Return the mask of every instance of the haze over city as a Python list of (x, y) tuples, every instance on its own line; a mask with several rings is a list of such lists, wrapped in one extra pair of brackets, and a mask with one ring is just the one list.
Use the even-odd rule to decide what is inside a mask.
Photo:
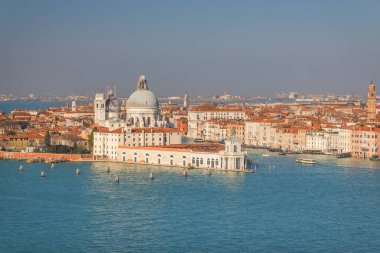
[(380, 252), (380, 71), (380, 0), (160, 0), (0, 0), (0, 252), (143, 252), (218, 252)]
[(366, 87), (371, 79), (379, 83), (380, 77), (378, 69), (380, 62), (379, 1), (175, 1), (10, 1), (0, 0), (0, 93), (22, 95), (31, 92), (42, 95), (52, 94), (62, 96), (74, 93), (87, 94), (108, 85), (117, 86), (119, 96), (125, 96), (135, 89), (137, 76), (142, 73), (146, 74), (151, 88), (158, 96), (212, 94), (221, 94), (226, 91), (232, 94), (249, 96), (272, 95), (281, 91), (309, 92), (365, 95)]

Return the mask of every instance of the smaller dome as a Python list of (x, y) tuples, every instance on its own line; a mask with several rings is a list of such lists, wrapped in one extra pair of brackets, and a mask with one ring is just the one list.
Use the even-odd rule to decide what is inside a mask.
[(120, 105), (119, 101), (115, 100), (113, 101), (112, 101), (109, 107), (109, 110), (112, 112), (120, 112)]

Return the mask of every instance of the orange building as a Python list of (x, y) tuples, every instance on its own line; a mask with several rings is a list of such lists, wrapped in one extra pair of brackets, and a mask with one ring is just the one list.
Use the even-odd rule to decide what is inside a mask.
[(360, 158), (366, 158), (370, 157), (374, 155), (380, 155), (379, 144), (380, 146), (380, 128), (364, 126), (357, 126), (352, 128), (352, 136), (351, 141), (352, 153), (353, 157)]

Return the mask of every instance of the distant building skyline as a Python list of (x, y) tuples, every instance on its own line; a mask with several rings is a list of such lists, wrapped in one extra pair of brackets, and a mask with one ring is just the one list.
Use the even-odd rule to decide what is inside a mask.
[(380, 1), (374, 1), (218, 1), (110, 1), (19, 1), (1, 0), (0, 5), (0, 48), (0, 94), (25, 95), (29, 94), (66, 96), (72, 94), (85, 94), (108, 85), (117, 87), (119, 96), (125, 96), (134, 90), (136, 76), (142, 73), (147, 74), (157, 96), (212, 94), (222, 94), (226, 91), (233, 95), (256, 96), (271, 96), (281, 91), (296, 91), (303, 94), (318, 93), (353, 94), (364, 96), (369, 80), (380, 81), (380, 35), (377, 31), (380, 24)]

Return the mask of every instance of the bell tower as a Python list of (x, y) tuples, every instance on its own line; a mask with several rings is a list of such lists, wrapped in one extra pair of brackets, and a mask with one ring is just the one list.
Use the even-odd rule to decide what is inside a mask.
[(372, 80), (368, 87), (368, 91), (367, 106), (367, 118), (368, 122), (374, 122), (376, 119), (376, 92), (374, 82), (373, 84)]
[(188, 95), (186, 93), (184, 97), (183, 107), (186, 109), (188, 108), (188, 101), (189, 103), (188, 99)]
[(95, 119), (95, 123), (98, 123), (102, 121), (106, 120), (106, 102), (104, 94), (105, 93), (97, 92), (95, 96), (94, 105)]

